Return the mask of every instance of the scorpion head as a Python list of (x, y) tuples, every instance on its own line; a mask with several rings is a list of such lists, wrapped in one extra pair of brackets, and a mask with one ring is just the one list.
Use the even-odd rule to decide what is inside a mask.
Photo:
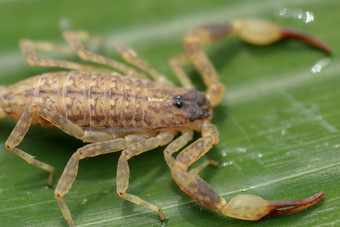
[(148, 89), (148, 100), (145, 105), (144, 117), (144, 123), (150, 128), (189, 128), (200, 131), (202, 126), (202, 122), (210, 119), (212, 114), (212, 107), (206, 95), (193, 89), (180, 88), (172, 86), (162, 86), (160, 90), (159, 88), (155, 86)]
[(199, 92), (195, 90), (186, 90), (185, 93), (175, 94), (177, 95), (172, 96), (170, 102), (172, 115), (174, 116), (174, 120), (175, 126), (192, 128), (192, 129), (200, 131), (202, 126), (203, 122), (211, 118), (212, 112), (212, 107), (209, 100), (204, 93)]
[(188, 121), (191, 122), (198, 120), (208, 119), (211, 115), (211, 106), (209, 101), (206, 97), (205, 94), (199, 92), (195, 90), (190, 90), (190, 91), (182, 95), (177, 95), (173, 96), (172, 101), (172, 105), (177, 108), (186, 116)]

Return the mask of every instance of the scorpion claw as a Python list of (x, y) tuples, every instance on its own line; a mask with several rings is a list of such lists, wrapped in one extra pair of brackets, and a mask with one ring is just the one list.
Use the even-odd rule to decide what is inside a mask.
[(300, 31), (288, 28), (284, 28), (270, 22), (257, 19), (240, 19), (232, 21), (233, 32), (239, 35), (241, 39), (249, 43), (257, 45), (265, 45), (273, 43), (280, 40), (290, 38), (298, 40), (308, 44), (317, 48), (327, 53), (327, 54), (331, 54), (331, 48), (324, 43), (317, 39), (307, 34)]
[(302, 200), (273, 201), (268, 201), (261, 198), (257, 196), (251, 195), (239, 195), (235, 197), (222, 209), (222, 213), (227, 216), (239, 219), (246, 220), (257, 221), (265, 218), (284, 215), (296, 212), (307, 208), (317, 203), (323, 198), (324, 194), (322, 191), (309, 198)]
[(270, 217), (285, 215), (299, 211), (307, 208), (315, 204), (321, 200), (324, 196), (324, 192), (320, 192), (310, 197), (303, 200), (296, 200), (278, 201), (274, 201), (270, 202), (275, 209), (272, 212), (265, 216), (265, 218)]
[(302, 41), (303, 42), (315, 47), (323, 51), (328, 54), (331, 54), (331, 48), (327, 45), (319, 40), (307, 34), (297, 30), (286, 28), (282, 28), (281, 32), (282, 38), (283, 39), (290, 38)]

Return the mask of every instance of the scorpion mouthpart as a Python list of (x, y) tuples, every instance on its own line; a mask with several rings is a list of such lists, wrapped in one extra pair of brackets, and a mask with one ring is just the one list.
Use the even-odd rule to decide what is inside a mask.
[(321, 200), (324, 196), (324, 192), (320, 192), (310, 197), (303, 200), (297, 200), (277, 201), (271, 201), (270, 204), (273, 208), (273, 211), (264, 217), (265, 218), (273, 217), (278, 216), (285, 215), (299, 211), (307, 208), (315, 204)]
[(323, 51), (328, 54), (332, 54), (330, 53), (332, 52), (330, 47), (321, 41), (307, 34), (297, 30), (286, 28), (285, 28), (281, 30), (281, 35), (283, 40), (284, 39), (289, 38), (299, 40), (310, 45), (315, 47)]

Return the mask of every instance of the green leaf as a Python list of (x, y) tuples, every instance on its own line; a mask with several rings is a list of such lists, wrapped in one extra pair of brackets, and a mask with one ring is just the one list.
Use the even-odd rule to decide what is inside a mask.
[[(29, 67), (24, 60), (17, 45), (18, 40), (25, 38), (61, 42), (61, 28), (84, 29), (93, 34), (103, 34), (107, 37), (106, 48), (102, 53), (113, 58), (118, 58), (110, 45), (112, 41), (119, 41), (133, 47), (158, 70), (175, 80), (166, 62), (171, 56), (183, 52), (182, 37), (188, 29), (203, 23), (227, 21), (243, 17), (260, 17), (287, 26), (303, 30), (328, 43), (335, 52), (331, 58), (313, 48), (291, 40), (264, 47), (257, 47), (246, 44), (235, 38), (230, 38), (206, 48), (221, 77), (222, 82), (228, 87), (222, 104), (214, 109), (213, 121), (220, 131), (221, 142), (212, 149), (206, 156), (221, 163), (221, 168), (207, 167), (200, 175), (222, 196), (228, 200), (237, 194), (248, 193), (258, 195), (269, 200), (303, 199), (321, 191), (325, 191), (325, 199), (311, 208), (291, 215), (269, 219), (258, 222), (248, 222), (229, 218), (203, 207), (180, 190), (172, 179), (162, 154), (162, 149), (156, 149), (129, 160), (131, 171), (129, 192), (137, 195), (151, 203), (160, 206), (169, 220), (162, 224), (157, 213), (119, 198), (115, 191), (115, 176), (119, 152), (81, 161), (78, 177), (65, 199), (70, 209), (76, 224), (80, 226), (205, 226), (209, 225), (314, 226), (339, 225), (340, 135), (340, 98), (339, 56), (340, 42), (338, 1), (334, 0), (243, 1), (229, 0), (163, 1), (139, 0), (127, 1), (33, 1), (16, 1), (2, 0), (0, 4), (0, 84), (8, 85), (37, 74), (55, 69)], [(54, 191), (44, 186), (47, 177), (47, 173), (27, 163), (0, 145), (0, 226), (67, 226), (54, 198)], [(49, 130), (33, 126), (19, 147), (39, 159), (56, 167), (56, 183), (71, 154), (83, 144), (57, 130)], [(4, 144), (15, 123), (6, 118), (0, 120), (0, 143)], [(202, 83), (191, 65), (187, 69), (198, 88), (203, 89)], [(325, 64), (319, 72), (313, 74), (312, 70), (320, 61)], [(305, 22), (312, 18), (312, 22)]]

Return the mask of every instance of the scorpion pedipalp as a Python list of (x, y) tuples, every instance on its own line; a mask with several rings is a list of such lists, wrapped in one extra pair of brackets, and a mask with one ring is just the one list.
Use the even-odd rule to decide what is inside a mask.
[(257, 221), (266, 218), (277, 216), (285, 215), (299, 211), (307, 208), (317, 203), (323, 198), (324, 194), (325, 193), (321, 192), (303, 200), (269, 201), (265, 200), (260, 197), (252, 195), (237, 195), (222, 209), (222, 213), (227, 216), (235, 218), (244, 220)]
[(238, 34), (242, 40), (257, 45), (265, 45), (273, 43), (280, 40), (289, 38), (299, 40), (310, 45), (315, 47), (329, 54), (331, 53), (331, 48), (321, 41), (301, 31), (289, 28), (285, 28), (277, 25), (270, 22), (258, 19), (241, 19), (239, 20), (235, 20), (231, 23), (233, 28), (234, 33)]

